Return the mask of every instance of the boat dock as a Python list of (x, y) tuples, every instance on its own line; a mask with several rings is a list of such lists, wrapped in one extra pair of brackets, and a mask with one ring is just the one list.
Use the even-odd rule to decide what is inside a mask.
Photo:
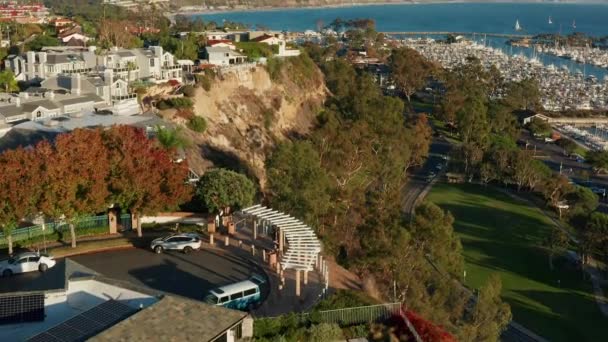
[(533, 37), (532, 35), (520, 34), (512, 34), (490, 33), (464, 32), (431, 31), (426, 32), (414, 31), (382, 31), (382, 33), (386, 35), (397, 36), (418, 36), (431, 35), (436, 36), (443, 35), (466, 36), (483, 36), (500, 38), (517, 39), (529, 39)]

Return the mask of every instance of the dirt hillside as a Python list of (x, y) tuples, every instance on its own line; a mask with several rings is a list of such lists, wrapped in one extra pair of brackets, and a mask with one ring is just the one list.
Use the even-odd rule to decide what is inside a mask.
[(192, 169), (200, 173), (212, 166), (227, 167), (243, 171), (258, 179), (263, 189), (266, 181), (264, 166), (265, 160), (277, 142), (292, 136), (307, 134), (312, 126), (326, 95), (326, 91), (320, 71), (314, 66), (314, 72), (305, 78), (293, 76), (299, 71), (290, 64), (286, 64), (273, 80), (264, 66), (246, 66), (223, 71), (216, 76), (209, 91), (198, 86), (194, 100), (194, 113), (205, 118), (207, 122), (207, 130), (201, 134), (186, 130), (193, 144), (187, 151), (187, 157)]

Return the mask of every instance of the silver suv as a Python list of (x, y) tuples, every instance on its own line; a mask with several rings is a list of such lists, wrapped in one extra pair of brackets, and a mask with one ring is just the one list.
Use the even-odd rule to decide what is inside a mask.
[(196, 249), (196, 250), (200, 249), (202, 243), (199, 235), (194, 233), (184, 233), (182, 234), (175, 234), (153, 240), (150, 247), (155, 253), (159, 254), (166, 250), (179, 250), (187, 254)]

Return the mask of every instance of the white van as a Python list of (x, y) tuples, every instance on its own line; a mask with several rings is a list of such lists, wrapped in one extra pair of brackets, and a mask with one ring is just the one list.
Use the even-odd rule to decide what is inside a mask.
[(264, 284), (265, 280), (262, 276), (254, 275), (248, 280), (220, 287), (209, 292), (204, 301), (209, 304), (221, 306), (233, 309), (244, 310), (260, 302), (261, 300), (261, 292), (260, 285)]

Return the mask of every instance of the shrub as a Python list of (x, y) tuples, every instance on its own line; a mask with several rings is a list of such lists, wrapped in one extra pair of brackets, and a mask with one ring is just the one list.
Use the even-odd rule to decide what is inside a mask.
[(344, 337), (340, 328), (337, 324), (332, 324), (323, 323), (311, 326), (308, 330), (308, 341), (319, 342), (342, 341)]
[(188, 128), (196, 132), (202, 133), (206, 130), (207, 126), (206, 120), (203, 117), (199, 116), (192, 116), (188, 122), (187, 124)]
[(195, 88), (191, 85), (187, 85), (182, 88), (182, 92), (186, 97), (191, 98), (195, 96)]
[(189, 108), (193, 107), (193, 103), (191, 99), (189, 98), (175, 98), (168, 100), (173, 108)]
[(201, 86), (205, 91), (210, 91), (212, 83), (215, 77), (215, 73), (212, 69), (208, 69), (203, 72), (195, 75), (195, 79), (196, 83), (197, 86)]
[(256, 60), (263, 57), (269, 58), (273, 56), (278, 50), (278, 46), (270, 46), (264, 43), (254, 42), (237, 42), (236, 45), (237, 49), (241, 50), (243, 54), (247, 56), (251, 60)]
[(282, 60), (278, 58), (269, 58), (267, 62), (266, 66), (269, 73), (271, 79), (275, 81), (279, 79), (281, 72), (283, 64)]
[(274, 113), (271, 109), (267, 109), (263, 111), (264, 121), (264, 126), (266, 129), (270, 129), (275, 119), (275, 117)]
[(189, 98), (171, 98), (173, 99), (168, 99), (162, 100), (157, 103), (157, 108), (161, 110), (170, 109), (168, 108), (184, 109), (188, 109), (193, 107), (193, 103), (191, 99)]
[(157, 103), (156, 107), (161, 110), (165, 110), (171, 108), (170, 104), (164, 100), (162, 100)]

